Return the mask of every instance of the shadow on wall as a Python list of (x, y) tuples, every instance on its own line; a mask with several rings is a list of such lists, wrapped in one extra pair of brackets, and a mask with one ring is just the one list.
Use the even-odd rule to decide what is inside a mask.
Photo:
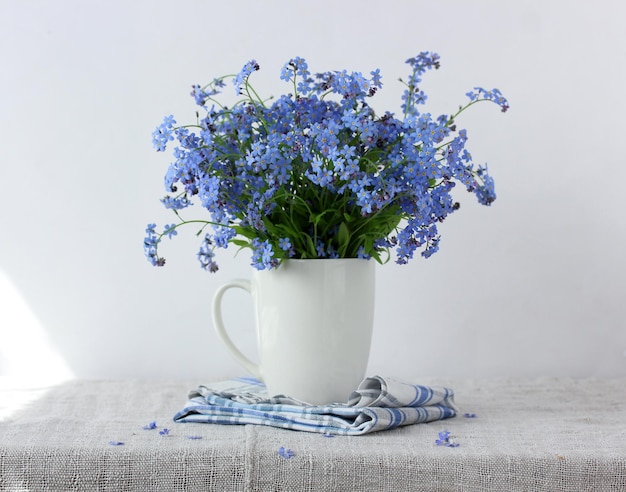
[(6, 275), (0, 272), (0, 376), (5, 379), (21, 386), (44, 386), (56, 384), (73, 378), (73, 375), (66, 363), (51, 345), (46, 332), (10, 280)]

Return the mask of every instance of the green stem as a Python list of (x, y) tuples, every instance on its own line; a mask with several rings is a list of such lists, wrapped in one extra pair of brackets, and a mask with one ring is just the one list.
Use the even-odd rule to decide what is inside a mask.
[(228, 78), (232, 78), (236, 77), (236, 74), (226, 74), (228, 75), (221, 76), (214, 79), (210, 82), (204, 85), (201, 89), (204, 90), (209, 87), (214, 85), (216, 83), (215, 82), (223, 80)]
[(445, 126), (449, 126), (459, 115), (473, 105), (479, 102), (486, 101), (490, 101), (487, 99), (482, 99), (478, 98), (461, 107), (460, 107), (458, 111), (452, 116), (449, 118), (445, 124)]
[[(246, 77), (245, 82), (245, 89), (249, 100), (255, 107), (257, 103), (264, 108), (266, 107), (264, 102), (260, 96), (254, 88), (249, 82), (248, 77)], [(251, 91), (254, 95), (254, 98), (251, 94)]]
[[(174, 230), (181, 226), (190, 224), (195, 223), (201, 223), (205, 225), (199, 230), (198, 234), (202, 232), (208, 225), (212, 225), (231, 228), (236, 230), (236, 227), (232, 225), (228, 224), (224, 224), (211, 221), (203, 220), (183, 220), (178, 212), (179, 211), (174, 210), (175, 214), (182, 221), (178, 224), (175, 224), (174, 227), (167, 228), (167, 232), (168, 231)], [(164, 232), (158, 235), (158, 242), (168, 233)]]
[(296, 70), (294, 66), (293, 69), (293, 78), (292, 78), (294, 90), (294, 99), (297, 99), (298, 94), (297, 92), (297, 88), (296, 77), (297, 79)]

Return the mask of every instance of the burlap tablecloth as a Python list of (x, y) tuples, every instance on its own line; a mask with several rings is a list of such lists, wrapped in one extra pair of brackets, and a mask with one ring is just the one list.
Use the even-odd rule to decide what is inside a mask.
[[(74, 381), (49, 389), (29, 406), (0, 422), (0, 490), (21, 491), (109, 490), (114, 491), (194, 490), (245, 491), (285, 490), (392, 491), (448, 490), (459, 491), (514, 491), (535, 490), (558, 491), (626, 491), (626, 379), (606, 380), (541, 379), (474, 381), (420, 380), (422, 384), (454, 387), (460, 412), (456, 418), (355, 437), (336, 437), (251, 425), (173, 424), (172, 418), (191, 390), (204, 382)], [(458, 447), (436, 445), (436, 441), (445, 429)]]

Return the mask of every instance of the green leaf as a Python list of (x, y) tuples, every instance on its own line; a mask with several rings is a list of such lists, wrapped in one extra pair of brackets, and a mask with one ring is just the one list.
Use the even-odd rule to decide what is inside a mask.
[(309, 235), (305, 235), (307, 246), (307, 253), (311, 256), (309, 257), (313, 258), (317, 257), (317, 251), (314, 243), (312, 239)]
[(231, 239), (229, 242), (241, 248), (251, 247), (251, 245), (249, 241), (244, 240), (234, 238), (236, 239)]
[(245, 237), (251, 240), (258, 236), (257, 232), (253, 228), (249, 227), (236, 226), (235, 229), (238, 235)]
[(342, 222), (339, 227), (337, 236), (338, 242), (338, 251), (339, 257), (345, 257), (350, 241), (351, 236), (348, 228), (345, 222)]

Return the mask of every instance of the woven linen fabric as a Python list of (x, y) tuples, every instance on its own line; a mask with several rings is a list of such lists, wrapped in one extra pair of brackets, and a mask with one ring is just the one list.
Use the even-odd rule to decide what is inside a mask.
[(256, 380), (244, 379), (230, 381), (211, 387), (201, 386), (190, 393), (189, 400), (183, 409), (174, 416), (174, 422), (187, 422), (221, 424), (256, 424), (331, 435), (359, 435), (396, 428), (402, 426), (450, 418), (456, 415), (453, 390), (442, 387), (429, 387), (406, 383), (395, 379), (376, 376), (364, 380), (352, 395), (347, 403), (336, 403), (324, 406), (313, 406), (283, 395), (268, 397), (262, 384)]
[[(176, 491), (375, 491), (412, 492), (429, 491), (496, 492), (575, 491), (611, 492), (626, 491), (626, 379), (518, 378), (482, 379), (441, 379), (407, 374), (406, 380), (419, 380), (427, 385), (454, 387), (458, 417), (358, 436), (337, 436), (330, 438), (315, 433), (290, 431), (269, 426), (239, 425), (173, 424), (171, 418), (181, 405), (181, 397), (199, 381), (135, 380), (107, 381), (76, 380), (36, 392), (24, 390), (31, 403), (17, 411), (10, 409), (18, 391), (0, 392), (0, 491), (125, 491), (129, 492)], [(447, 430), (458, 447), (437, 446), (439, 432)], [(153, 420), (157, 428), (143, 430)]]

